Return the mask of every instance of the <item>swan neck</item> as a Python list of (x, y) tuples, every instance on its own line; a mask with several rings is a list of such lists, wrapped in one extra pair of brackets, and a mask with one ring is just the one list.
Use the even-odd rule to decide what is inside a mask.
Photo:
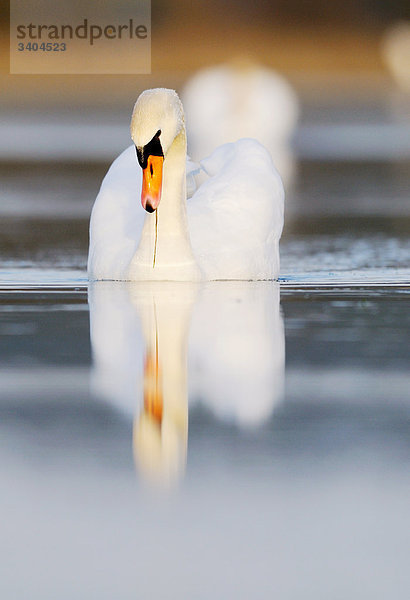
[(188, 228), (186, 200), (186, 136), (184, 127), (175, 138), (164, 159), (163, 168), (163, 179), (161, 200), (156, 212), (146, 215), (140, 242), (131, 264), (129, 275), (130, 279), (144, 279), (194, 281), (200, 279), (201, 275), (193, 255)]
[(176, 137), (167, 153), (164, 161), (163, 174), (163, 185), (161, 201), (158, 209), (158, 218), (162, 226), (170, 225), (174, 227), (178, 224), (174, 219), (181, 219), (181, 225), (186, 223), (186, 151), (187, 147), (185, 129), (185, 127)]

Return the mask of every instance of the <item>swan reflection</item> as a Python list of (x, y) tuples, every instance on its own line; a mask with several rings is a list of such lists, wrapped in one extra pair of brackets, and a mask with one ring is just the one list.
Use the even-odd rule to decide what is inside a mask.
[(279, 284), (270, 282), (216, 282), (203, 284), (182, 282), (96, 282), (89, 285), (90, 331), (93, 356), (91, 386), (95, 395), (113, 405), (133, 419), (133, 448), (136, 465), (144, 479), (167, 485), (177, 482), (185, 472), (188, 434), (188, 396), (190, 405), (201, 403), (219, 419), (236, 423), (238, 427), (254, 427), (268, 419), (283, 393), (284, 365), (284, 332), (279, 303)]

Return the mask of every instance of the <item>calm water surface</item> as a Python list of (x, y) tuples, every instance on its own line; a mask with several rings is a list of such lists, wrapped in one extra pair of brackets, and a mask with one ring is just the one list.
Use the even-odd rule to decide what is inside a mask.
[(299, 165), (299, 178), (289, 193), (287, 226), (283, 237), (281, 283), (135, 284), (86, 283), (87, 216), (104, 167), (73, 167), (71, 173), (49, 165), (44, 172), (7, 169), (1, 225), (0, 364), (1, 534), (0, 589), (4, 598), (277, 598), (408, 599), (409, 591), (410, 396), (409, 353), (410, 326), (408, 172), (403, 166), (347, 163)]

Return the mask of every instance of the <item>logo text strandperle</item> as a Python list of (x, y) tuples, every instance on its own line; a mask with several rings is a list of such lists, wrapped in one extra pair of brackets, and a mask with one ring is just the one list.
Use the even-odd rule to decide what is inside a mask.
[[(111, 24), (106, 25), (105, 27), (98, 25), (88, 23), (88, 19), (84, 19), (82, 23), (75, 27), (71, 25), (38, 25), (31, 23), (28, 25), (17, 25), (17, 39), (42, 40), (65, 40), (74, 38), (88, 40), (90, 45), (93, 45), (95, 40), (102, 38), (107, 39), (146, 39), (148, 34), (147, 27), (142, 24), (134, 25), (133, 19), (129, 19), (129, 23), (116, 26)], [(42, 36), (44, 32), (45, 37)]]

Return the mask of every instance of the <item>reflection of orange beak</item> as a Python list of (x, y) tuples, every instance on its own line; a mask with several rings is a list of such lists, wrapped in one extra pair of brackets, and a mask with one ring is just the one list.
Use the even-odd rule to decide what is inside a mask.
[(164, 156), (157, 156), (149, 155), (147, 161), (147, 167), (143, 171), (143, 176), (141, 200), (142, 206), (146, 211), (152, 213), (157, 209), (161, 199), (163, 164)]
[(148, 355), (146, 358), (144, 370), (144, 408), (145, 412), (152, 416), (154, 420), (160, 424), (162, 420), (163, 410), (163, 402), (162, 385), (159, 366), (155, 356)]

